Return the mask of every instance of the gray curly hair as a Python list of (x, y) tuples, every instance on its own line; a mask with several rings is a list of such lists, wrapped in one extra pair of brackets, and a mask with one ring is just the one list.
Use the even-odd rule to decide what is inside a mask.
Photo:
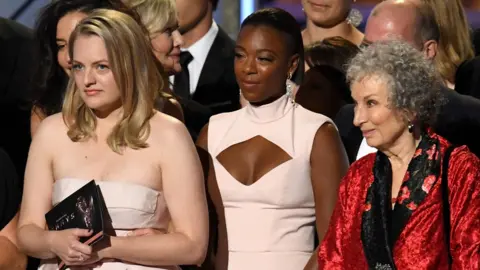
[(367, 47), (362, 49), (350, 62), (347, 71), (347, 79), (350, 85), (369, 77), (376, 77), (386, 84), (389, 92), (389, 106), (403, 113), (406, 112), (416, 115), (415, 122), (421, 125), (431, 125), (435, 120), (439, 108), (444, 101), (440, 93), (441, 81), (440, 77), (436, 71), (434, 65), (426, 59), (419, 51), (409, 44), (399, 40), (384, 41), (376, 42)]

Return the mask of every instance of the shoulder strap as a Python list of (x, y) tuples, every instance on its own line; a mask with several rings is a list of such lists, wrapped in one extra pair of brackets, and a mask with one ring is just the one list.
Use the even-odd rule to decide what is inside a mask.
[(449, 161), (452, 152), (456, 146), (452, 145), (446, 149), (444, 156), (442, 167), (442, 179), (441, 183), (442, 193), (443, 213), (444, 223), (445, 237), (447, 248), (449, 265), (451, 266), (452, 262), (452, 258), (450, 250), (450, 207), (449, 198), (448, 175)]

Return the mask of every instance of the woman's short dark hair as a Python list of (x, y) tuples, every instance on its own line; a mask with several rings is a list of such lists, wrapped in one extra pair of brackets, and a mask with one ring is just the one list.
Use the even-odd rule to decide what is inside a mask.
[(251, 25), (252, 26), (267, 26), (277, 30), (285, 34), (287, 38), (286, 39), (288, 45), (291, 51), (291, 55), (298, 54), (299, 56), (299, 63), (296, 71), (292, 78), (297, 84), (300, 84), (303, 78), (304, 68), (303, 62), (304, 58), (304, 53), (303, 42), (301, 34), (301, 29), (295, 18), (285, 10), (277, 8), (265, 8), (257, 11), (248, 16), (242, 23), (241, 28)]
[(338, 36), (334, 37), (327, 38), (321, 41), (316, 42), (310, 45), (305, 48), (305, 61), (310, 68), (323, 65), (331, 66), (341, 71), (346, 72), (346, 66), (350, 60), (352, 58), (360, 51), (359, 47), (350, 41)]
[(216, 9), (218, 5), (219, 0), (211, 0), (212, 5), (212, 9), (215, 10), (216, 10)]
[(36, 46), (36, 69), (34, 73), (33, 88), (32, 97), (34, 106), (39, 109), (47, 116), (57, 113), (61, 111), (64, 93), (68, 82), (68, 76), (60, 66), (57, 60), (57, 52), (56, 33), (57, 25), (60, 19), (69, 13), (76, 12), (88, 13), (99, 8), (105, 8), (114, 9), (128, 13), (129, 15), (136, 16), (119, 0), (54, 0), (42, 9), (36, 23), (34, 35)]
[(311, 111), (322, 114), (333, 119), (336, 115), (342, 106), (353, 102), (350, 93), (350, 88), (347, 82), (345, 73), (332, 66), (326, 65), (321, 65), (310, 68), (305, 74), (305, 78), (296, 95), (296, 102), (305, 108)]

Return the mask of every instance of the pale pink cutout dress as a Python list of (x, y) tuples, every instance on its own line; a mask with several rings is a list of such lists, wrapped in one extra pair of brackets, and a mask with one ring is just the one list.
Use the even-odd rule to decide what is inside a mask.
[[(217, 180), (225, 210), (228, 241), (229, 259), (228, 270), (302, 270), (314, 252), (315, 216), (314, 199), (310, 174), (310, 155), (315, 134), (325, 122), (332, 122), (329, 118), (309, 111), (297, 104), (293, 104), (284, 96), (272, 103), (258, 107), (249, 105), (237, 111), (213, 116), (210, 121), (208, 135), (208, 148), (213, 160)], [(259, 135), (283, 149), (292, 159), (281, 164), (270, 171), (253, 184), (249, 186), (244, 185), (231, 176), (229, 172), (215, 159), (222, 151), (233, 145), (250, 139)]]

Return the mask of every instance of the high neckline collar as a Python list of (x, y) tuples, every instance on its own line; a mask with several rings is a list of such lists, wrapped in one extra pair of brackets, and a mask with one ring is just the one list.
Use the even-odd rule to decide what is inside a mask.
[(287, 114), (294, 106), (287, 96), (288, 95), (284, 95), (272, 102), (264, 105), (258, 106), (254, 106), (248, 103), (246, 107), (246, 113), (249, 118), (254, 122), (261, 123), (266, 123), (275, 121), (281, 118)]

